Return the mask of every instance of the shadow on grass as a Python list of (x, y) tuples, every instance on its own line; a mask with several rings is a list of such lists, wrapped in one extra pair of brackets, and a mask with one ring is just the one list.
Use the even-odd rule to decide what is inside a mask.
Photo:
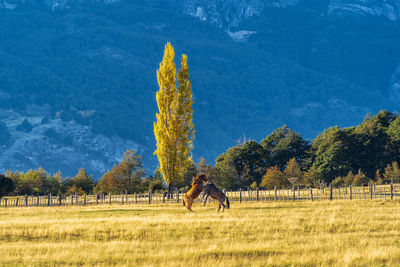
[(263, 251), (259, 250), (255, 251), (248, 250), (250, 251), (231, 251), (211, 252), (207, 252), (199, 256), (198, 258), (217, 258), (215, 259), (222, 258), (248, 258), (246, 257), (255, 258), (260, 257), (262, 258), (277, 255), (283, 254), (282, 252), (274, 251)]
[(120, 209), (117, 208), (113, 209), (102, 209), (84, 210), (77, 212), (80, 214), (106, 214), (104, 215), (111, 214), (133, 214), (137, 215), (142, 214), (146, 214), (150, 213), (156, 215), (161, 213), (166, 214), (172, 214), (183, 213), (187, 210), (166, 209), (160, 208), (153, 208), (133, 209), (126, 209), (122, 208)]
[(79, 211), (80, 214), (96, 214), (103, 213), (101, 214), (108, 213), (129, 213), (154, 212), (154, 210), (150, 209), (101, 209), (97, 210), (87, 210)]
[(276, 206), (258, 207), (243, 207), (240, 209), (253, 210), (268, 210), (285, 209), (293, 209), (306, 208), (306, 206), (294, 205), (289, 205), (285, 206)]

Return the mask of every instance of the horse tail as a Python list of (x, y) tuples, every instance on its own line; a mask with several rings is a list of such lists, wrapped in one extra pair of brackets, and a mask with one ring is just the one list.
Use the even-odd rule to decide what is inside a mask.
[(230, 207), (230, 202), (228, 198), (228, 197), (225, 196), (228, 210)]

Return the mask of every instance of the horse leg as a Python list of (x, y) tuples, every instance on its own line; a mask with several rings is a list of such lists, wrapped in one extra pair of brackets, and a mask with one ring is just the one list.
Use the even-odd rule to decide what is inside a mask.
[(220, 205), (221, 207), (221, 204), (223, 208), (222, 212), (224, 212), (224, 210), (226, 206), (225, 207), (223, 199), (219, 199)]
[(189, 212), (193, 212), (191, 208), (192, 204), (192, 200), (191, 199), (187, 199), (186, 204), (187, 202), (186, 208), (187, 208)]
[(183, 200), (183, 206), (186, 206), (186, 203), (184, 202), (187, 202), (187, 196), (185, 193)]
[(209, 197), (209, 195), (206, 195), (205, 198), (203, 206), (206, 206), (207, 201)]
[(218, 213), (220, 211), (221, 207), (221, 203), (219, 203), (219, 207), (217, 211)]

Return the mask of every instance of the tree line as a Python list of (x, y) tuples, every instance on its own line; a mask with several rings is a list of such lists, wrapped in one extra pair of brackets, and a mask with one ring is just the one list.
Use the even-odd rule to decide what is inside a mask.
[(379, 183), (400, 182), (400, 172), (398, 164), (400, 157), (400, 118), (397, 114), (386, 111), (381, 111), (375, 116), (367, 115), (362, 123), (356, 126), (344, 128), (332, 127), (325, 130), (313, 140), (306, 140), (292, 130), (285, 126), (274, 131), (259, 143), (255, 141), (250, 141), (234, 146), (217, 158), (216, 163), (216, 181), (225, 188), (236, 189), (242, 187), (272, 187), (276, 186), (281, 187), (291, 186), (295, 184), (305, 186), (318, 186), (331, 184), (337, 186), (355, 184), (360, 185), (370, 182)]
[[(400, 159), (400, 116), (386, 111), (382, 111), (374, 116), (367, 115), (363, 122), (357, 126), (345, 128), (332, 127), (325, 130), (313, 140), (307, 140), (286, 126), (276, 129), (259, 143), (253, 140), (240, 143), (230, 148), (216, 159), (215, 165), (211, 165), (203, 157), (195, 164), (192, 160), (186, 168), (182, 179), (171, 182), (171, 187), (186, 191), (190, 186), (193, 177), (201, 173), (206, 173), (211, 181), (221, 188), (231, 189), (263, 187), (265, 188), (298, 186), (351, 185), (362, 185), (371, 182), (379, 184), (394, 182), (400, 182), (400, 169), (398, 163)], [(63, 178), (61, 172), (51, 175), (41, 168), (25, 172), (9, 171), (4, 175), (0, 175), (0, 195), (12, 194), (17, 195), (53, 194), (116, 193), (135, 193), (159, 190), (166, 190), (167, 186), (159, 169), (151, 175), (147, 175), (142, 165), (141, 158), (134, 150), (127, 150), (120, 163), (116, 164), (97, 181), (82, 168), (75, 177)]]

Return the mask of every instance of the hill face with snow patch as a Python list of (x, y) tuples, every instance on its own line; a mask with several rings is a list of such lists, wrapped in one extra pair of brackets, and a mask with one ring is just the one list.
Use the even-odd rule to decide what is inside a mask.
[(348, 126), (359, 123), (368, 112), (376, 113), (381, 109), (397, 110), (400, 97), (400, 30), (399, 13), (400, 1), (394, 0), (181, 0), (110, 1), (85, 0), (0, 0), (0, 139), (0, 172), (9, 169), (24, 170), (41, 166), (52, 172), (60, 170), (66, 175), (72, 175), (82, 166), (98, 178), (121, 158), (125, 149), (136, 149), (142, 154), (145, 167), (152, 171), (158, 164), (153, 154), (155, 145), (152, 128), (156, 110), (155, 93), (157, 89), (156, 70), (162, 57), (164, 43), (171, 40), (178, 54), (188, 53), (191, 78), (195, 98), (194, 119), (197, 132), (194, 157), (205, 156), (210, 162), (244, 135), (259, 140), (276, 128), (286, 124), (312, 139), (324, 128), (335, 125)]

